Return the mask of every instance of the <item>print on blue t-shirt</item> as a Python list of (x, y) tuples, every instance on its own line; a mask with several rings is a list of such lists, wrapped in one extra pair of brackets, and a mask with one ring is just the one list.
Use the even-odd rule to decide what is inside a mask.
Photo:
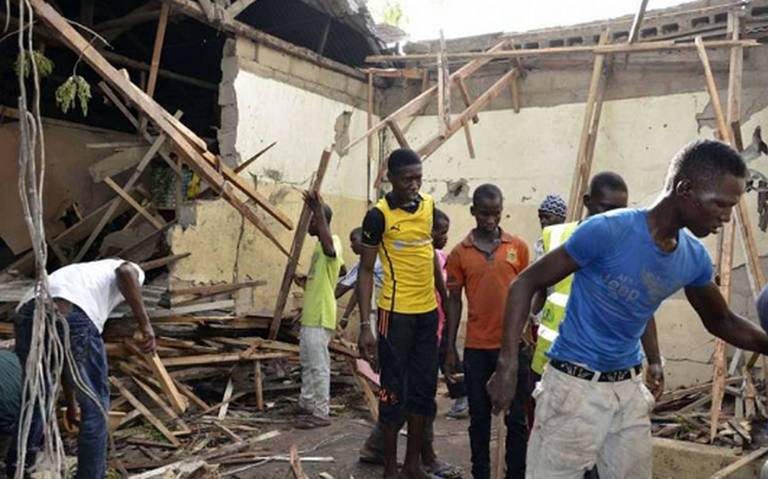
[(712, 261), (702, 243), (686, 231), (679, 231), (677, 248), (669, 254), (660, 250), (651, 237), (647, 221), (647, 209), (623, 209), (592, 217), (580, 225), (565, 244), (566, 251), (581, 268), (574, 274), (574, 279), (566, 310), (566, 316), (560, 327), (560, 332), (549, 354), (551, 358), (581, 364), (593, 370), (604, 372), (627, 368), (642, 363), (642, 355), (639, 341), (649, 320), (664, 299), (686, 286), (704, 286), (713, 279)]

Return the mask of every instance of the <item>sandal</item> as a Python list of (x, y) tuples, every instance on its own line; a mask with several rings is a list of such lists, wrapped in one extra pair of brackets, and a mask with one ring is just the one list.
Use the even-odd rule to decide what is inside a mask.
[(424, 466), (426, 472), (443, 479), (461, 479), (463, 476), (463, 470), (459, 467), (449, 463), (437, 460), (429, 466)]

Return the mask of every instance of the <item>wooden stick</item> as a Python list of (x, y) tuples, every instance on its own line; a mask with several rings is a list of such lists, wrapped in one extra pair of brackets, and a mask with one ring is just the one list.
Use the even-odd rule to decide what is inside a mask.
[(724, 479), (731, 476), (735, 472), (747, 465), (759, 459), (768, 454), (768, 447), (764, 447), (754, 451), (747, 455), (746, 455), (710, 476), (710, 479)]
[[(374, 152), (374, 138), (372, 134), (366, 137), (367, 154), (366, 159), (366, 197), (369, 205), (372, 201), (371, 192), (372, 180), (371, 175), (373, 170)], [(366, 118), (367, 124), (366, 128), (369, 130), (373, 127), (374, 101), (375, 91), (373, 81), (374, 75), (369, 71), (367, 75), (367, 114)]]
[[(610, 54), (648, 52), (668, 50), (674, 51), (695, 49), (696, 45), (689, 43), (679, 43), (673, 40), (666, 40), (631, 44), (623, 44), (584, 46), (556, 47), (532, 49), (521, 49), (480, 52), (446, 53), (447, 60), (485, 60), (530, 57), (545, 55), (570, 54), (575, 53)], [(420, 61), (435, 62), (436, 54), (412, 54), (408, 55), (373, 55), (365, 58), (367, 63)], [(715, 40), (706, 42), (706, 48), (729, 48), (734, 46), (751, 47), (759, 46), (756, 40)]]
[(492, 100), (501, 93), (508, 83), (518, 75), (518, 69), (512, 69), (495, 82), (492, 86), (476, 99), (474, 103), (455, 118), (452, 122), (446, 134), (438, 134), (417, 150), (417, 153), (424, 158), (428, 157), (433, 153), (452, 136), (463, 127), (463, 124), (468, 121), (474, 116)]
[(295, 479), (307, 479), (307, 477), (303, 471), (301, 464), (301, 461), (299, 456), (298, 449), (296, 445), (291, 445), (290, 450), (290, 462), (291, 470)]
[(273, 141), (272, 143), (258, 152), (250, 158), (236, 167), (234, 170), (235, 173), (239, 173), (245, 170), (251, 164), (277, 144), (277, 141)]
[(177, 447), (182, 446), (180, 442), (168, 428), (137, 399), (117, 378), (110, 376), (110, 382), (130, 404), (144, 416), (170, 443)]
[(146, 354), (140, 351), (131, 341), (124, 343), (138, 358), (142, 359), (144, 363), (153, 374), (170, 403), (172, 408), (179, 414), (183, 414), (188, 406), (186, 399), (180, 394), (173, 380), (168, 373), (157, 353)]
[(265, 409), (263, 390), (263, 385), (262, 366), (260, 360), (254, 360), (254, 382), (256, 398), (257, 407), (262, 413)]
[(147, 220), (152, 225), (157, 229), (162, 229), (165, 224), (163, 221), (156, 218), (131, 197), (131, 195), (117, 185), (111, 177), (108, 176), (104, 178), (104, 183), (106, 184), (125, 201)]
[(291, 354), (277, 352), (273, 353), (260, 353), (256, 354), (232, 353), (205, 354), (201, 355), (162, 358), (162, 364), (167, 367), (186, 366), (205, 364), (218, 364), (236, 362), (243, 360), (263, 359), (278, 359), (291, 357)]
[(402, 131), (394, 120), (389, 120), (391, 121), (387, 121), (387, 125), (390, 129), (399, 145), (402, 148), (410, 149), (410, 146)]
[[(430, 102), (432, 98), (437, 92), (439, 86), (435, 85), (427, 89), (381, 121), (370, 128), (362, 135), (350, 143), (347, 148), (348, 150), (355, 146), (369, 136), (375, 133), (386, 126), (388, 121), (393, 120), (398, 121), (417, 113), (421, 111)], [(460, 78), (466, 78), (489, 62), (491, 58), (486, 59), (479, 59), (471, 61), (450, 75), (449, 81), (453, 82)], [(492, 53), (500, 51), (508, 45), (508, 40), (504, 40), (486, 51)], [(433, 61), (435, 56), (430, 56)]]
[[(458, 78), (458, 82), (459, 88), (461, 95), (466, 107), (470, 107), (472, 104), (471, 95), (470, 97), (469, 91), (464, 78)], [(476, 124), (479, 122), (479, 116), (476, 115), (472, 117), (472, 122)]]
[[(311, 217), (311, 212), (305, 203), (302, 208), (292, 243), (288, 261), (281, 283), (268, 337), (270, 339), (276, 339), (279, 331), (287, 300), (296, 270), (301, 252), (307, 233)], [(331, 149), (327, 148), (321, 154), (320, 162), (313, 181), (310, 187), (311, 191), (319, 192), (329, 164), (331, 155)]]
[(519, 113), (520, 109), (518, 82), (519, 74), (510, 83), (510, 90), (512, 101), (513, 110), (515, 113)]
[(501, 413), (495, 417), (496, 423), (496, 442), (493, 455), (493, 466), (494, 470), (493, 479), (502, 479), (505, 477), (506, 461), (506, 443), (507, 429), (505, 419), (505, 413)]
[(175, 262), (179, 260), (183, 259), (191, 255), (191, 253), (183, 253), (168, 256), (140, 263), (140, 265), (144, 271), (147, 271), (159, 268)]
[(648, 0), (641, 0), (640, 5), (636, 14), (633, 21), (630, 31), (627, 43), (630, 44), (635, 43), (638, 37), (639, 37), (640, 29), (644, 16), (648, 2)]
[(475, 159), (476, 157), (474, 146), (471, 134), (470, 128), (470, 124), (466, 121), (463, 126), (463, 129), (465, 133), (465, 137), (467, 145), (469, 155), (471, 159)]
[(232, 396), (233, 391), (234, 387), (232, 379), (232, 374), (230, 374), (223, 396), (222, 401), (222, 405), (217, 415), (217, 419), (222, 420), (226, 417), (229, 405), (229, 400)]
[(244, 288), (260, 286), (267, 284), (267, 282), (263, 280), (254, 280), (238, 283), (228, 283), (213, 285), (174, 289), (170, 291), (171, 296), (176, 296), (196, 294), (203, 295), (211, 295), (224, 293)]
[[(589, 154), (590, 148), (590, 133), (596, 130), (595, 123), (595, 115), (598, 99), (601, 95), (601, 89), (605, 88), (604, 76), (605, 54), (595, 55), (590, 85), (587, 97), (576, 163), (573, 176), (568, 203), (567, 222), (575, 221), (581, 218), (583, 206), (583, 199), (581, 198), (590, 174), (592, 158)], [(600, 43), (604, 45), (608, 41), (609, 29), (601, 35)], [(599, 113), (597, 119), (599, 120)]]
[[(150, 98), (154, 96), (159, 66), (170, 9), (170, 5), (166, 2), (162, 2), (160, 11), (151, 60), (149, 74), (146, 91)], [(141, 118), (140, 125), (142, 131), (146, 126), (147, 121), (145, 116)]]

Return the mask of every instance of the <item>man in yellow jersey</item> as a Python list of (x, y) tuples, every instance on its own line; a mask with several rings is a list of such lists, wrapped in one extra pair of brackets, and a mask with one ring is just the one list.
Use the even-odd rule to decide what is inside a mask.
[[(433, 199), (420, 191), (422, 180), (422, 162), (413, 150), (399, 149), (391, 153), (387, 160), (388, 177), (393, 189), (367, 213), (363, 222), (363, 248), (358, 284), (358, 300), (360, 315), (359, 347), (362, 355), (377, 370), (380, 364), (380, 424), (383, 434), (384, 478), (398, 477), (396, 455), (398, 417), (404, 408), (408, 418), (408, 435), (405, 461), (399, 477), (410, 479), (429, 478), (419, 461), (427, 428), (436, 412), (435, 397), (437, 384), (438, 348), (436, 339), (438, 316), (435, 289), (446, 299), (445, 286), (434, 251), (431, 238), (435, 207)], [(384, 270), (384, 279), (378, 301), (377, 340), (371, 328), (369, 316), (374, 266), (377, 254)]]
[[(547, 297), (543, 307), (536, 346), (531, 367), (536, 381), (540, 380), (544, 367), (548, 363), (547, 353), (558, 334), (560, 325), (565, 316), (565, 307), (570, 293), (573, 276), (569, 276), (556, 284)], [(619, 208), (626, 208), (628, 203), (628, 188), (622, 177), (614, 172), (602, 172), (595, 175), (591, 180), (583, 201), (589, 217)], [(648, 364), (647, 382), (652, 393), (658, 399), (663, 392), (664, 380), (657, 338), (655, 321), (652, 317), (641, 339)], [(571, 235), (579, 224), (578, 221), (546, 227), (543, 231), (544, 253), (548, 253), (563, 244)]]

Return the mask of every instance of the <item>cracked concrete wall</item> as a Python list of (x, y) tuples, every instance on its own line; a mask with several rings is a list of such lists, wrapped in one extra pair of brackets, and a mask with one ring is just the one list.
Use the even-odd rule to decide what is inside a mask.
[[(302, 204), (300, 191), (308, 187), (324, 148), (336, 142), (343, 143), (362, 135), (367, 129), (367, 84), (242, 38), (226, 42), (222, 63), (223, 76), (219, 99), (222, 109), (221, 129), (219, 133), (220, 150), (225, 162), (235, 167), (274, 141), (276, 145), (241, 173), (275, 205), (297, 223)], [(272, 312), (287, 259), (260, 233), (223, 200), (195, 202), (186, 216), (191, 219), (186, 228), (178, 227), (171, 233), (174, 253), (191, 252), (192, 256), (174, 266), (172, 280), (177, 284), (244, 281), (250, 279), (263, 279), (269, 281), (266, 286), (237, 294), (237, 311), (242, 314)], [(347, 232), (358, 225), (366, 209), (367, 148), (364, 142), (342, 157), (333, 153), (322, 189), (323, 197), (334, 211), (332, 230), (343, 240), (345, 261), (350, 267), (356, 258), (348, 248)], [(286, 249), (290, 247), (294, 233), (259, 211), (260, 215)], [(307, 237), (300, 261), (299, 271), (305, 272), (316, 240)]]

